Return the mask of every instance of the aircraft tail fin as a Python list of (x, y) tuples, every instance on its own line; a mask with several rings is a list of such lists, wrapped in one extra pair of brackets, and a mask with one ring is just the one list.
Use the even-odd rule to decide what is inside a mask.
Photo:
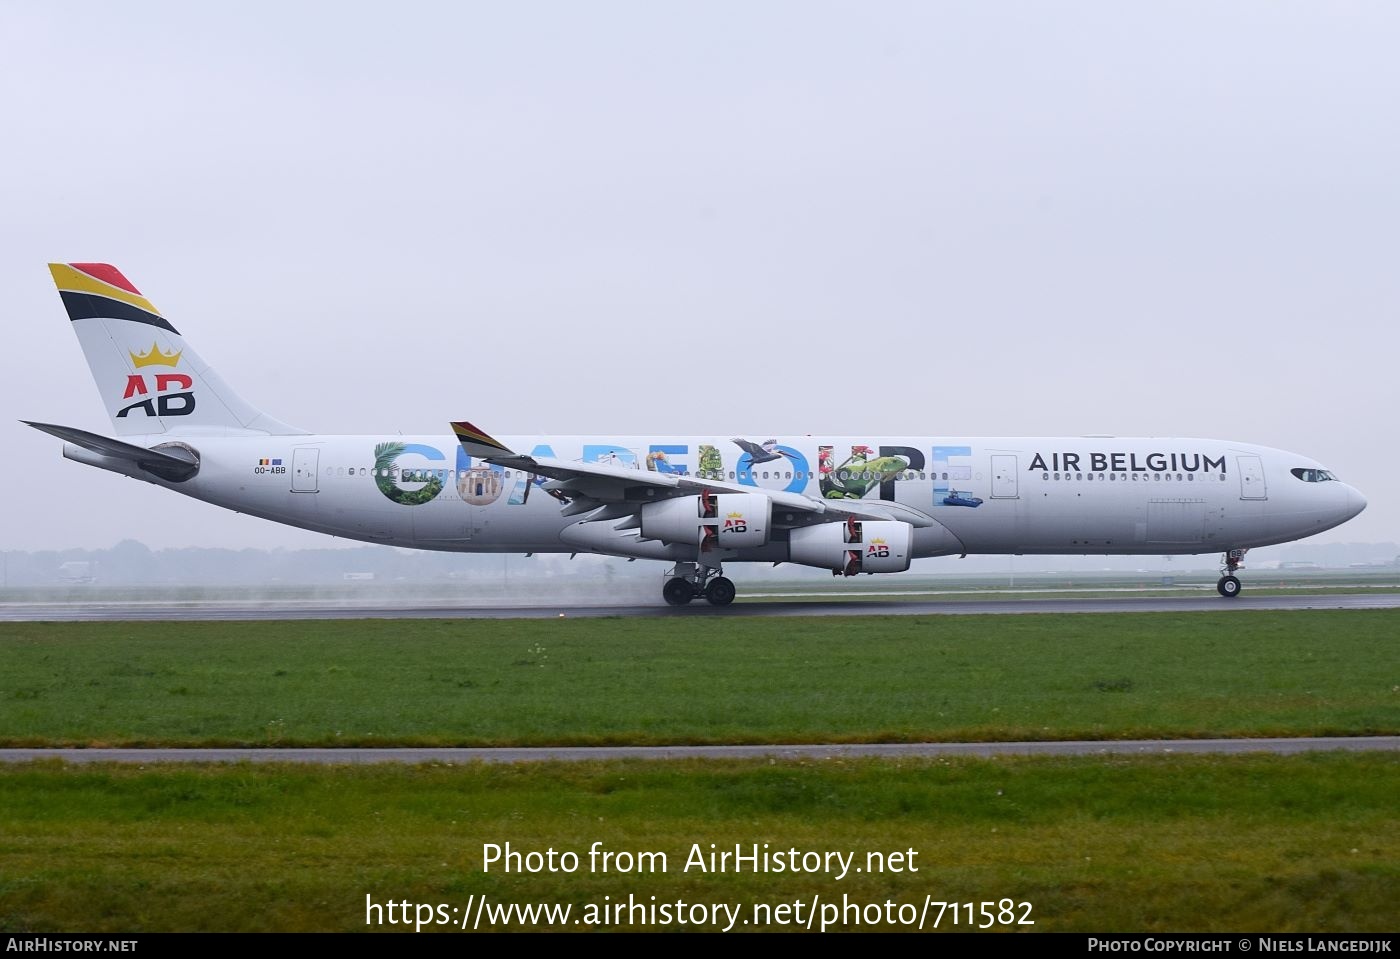
[(115, 266), (99, 263), (54, 263), (50, 269), (117, 435), (219, 433), (300, 434), (304, 432), (263, 414), (236, 394), (185, 340), (177, 330)]

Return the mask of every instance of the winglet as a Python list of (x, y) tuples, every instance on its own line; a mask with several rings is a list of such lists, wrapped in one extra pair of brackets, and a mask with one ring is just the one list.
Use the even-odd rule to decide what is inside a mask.
[(489, 435), (467, 422), (451, 422), (451, 426), (459, 442), (468, 454), (483, 458), (515, 456), (514, 452)]

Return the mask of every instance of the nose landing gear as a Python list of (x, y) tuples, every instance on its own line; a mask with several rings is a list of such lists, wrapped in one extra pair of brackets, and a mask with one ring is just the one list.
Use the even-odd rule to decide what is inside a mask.
[(1222, 597), (1233, 598), (1237, 596), (1242, 588), (1240, 580), (1233, 574), (1243, 566), (1241, 562), (1248, 549), (1233, 549), (1226, 552), (1223, 557), (1221, 571), (1223, 575), (1217, 584), (1217, 590)]
[(694, 599), (703, 597), (712, 605), (721, 607), (729, 605), (735, 598), (737, 590), (732, 581), (722, 575), (722, 568), (706, 566), (696, 562), (678, 562), (667, 574), (667, 578), (661, 594), (667, 603), (674, 606), (686, 605)]

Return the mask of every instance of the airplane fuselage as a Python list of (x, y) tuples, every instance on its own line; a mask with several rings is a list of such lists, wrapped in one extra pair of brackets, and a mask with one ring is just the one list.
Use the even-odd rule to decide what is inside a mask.
[[(786, 437), (770, 445), (770, 459), (747, 452), (730, 438), (662, 437), (507, 437), (505, 443), (536, 456), (709, 478), (762, 491), (789, 492), (828, 502), (890, 502), (920, 510), (937, 523), (912, 531), (914, 557), (965, 553), (1066, 554), (1189, 554), (1248, 548), (1285, 542), (1330, 529), (1359, 512), (1365, 501), (1344, 482), (1311, 480), (1323, 472), (1318, 463), (1293, 453), (1252, 445), (1201, 439), (1077, 438)], [(602, 542), (579, 540), (580, 517), (561, 515), (561, 502), (544, 489), (538, 476), (476, 461), (449, 436), (166, 436), (150, 437), (151, 443), (185, 441), (199, 452), (199, 473), (185, 482), (169, 482), (70, 444), (64, 448), (68, 457), (117, 470), (217, 505), (291, 525), (367, 542), (440, 550), (514, 552), (599, 552), (658, 559), (686, 559), (694, 549), (652, 541)], [(759, 547), (723, 551), (722, 558), (734, 561), (785, 561), (789, 546), (780, 538)]]

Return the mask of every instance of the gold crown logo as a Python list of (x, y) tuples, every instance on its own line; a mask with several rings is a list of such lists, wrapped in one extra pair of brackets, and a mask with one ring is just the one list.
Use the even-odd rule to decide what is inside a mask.
[(727, 514), (727, 519), (743, 519), (744, 515), (740, 512), (731, 512)]
[(882, 538), (874, 538), (870, 541), (870, 545), (886, 545), (886, 540)]
[(168, 354), (161, 351), (157, 343), (153, 341), (152, 347), (144, 355), (129, 351), (134, 368), (139, 368), (156, 365), (168, 366), (172, 367), (177, 366), (183, 350)]

